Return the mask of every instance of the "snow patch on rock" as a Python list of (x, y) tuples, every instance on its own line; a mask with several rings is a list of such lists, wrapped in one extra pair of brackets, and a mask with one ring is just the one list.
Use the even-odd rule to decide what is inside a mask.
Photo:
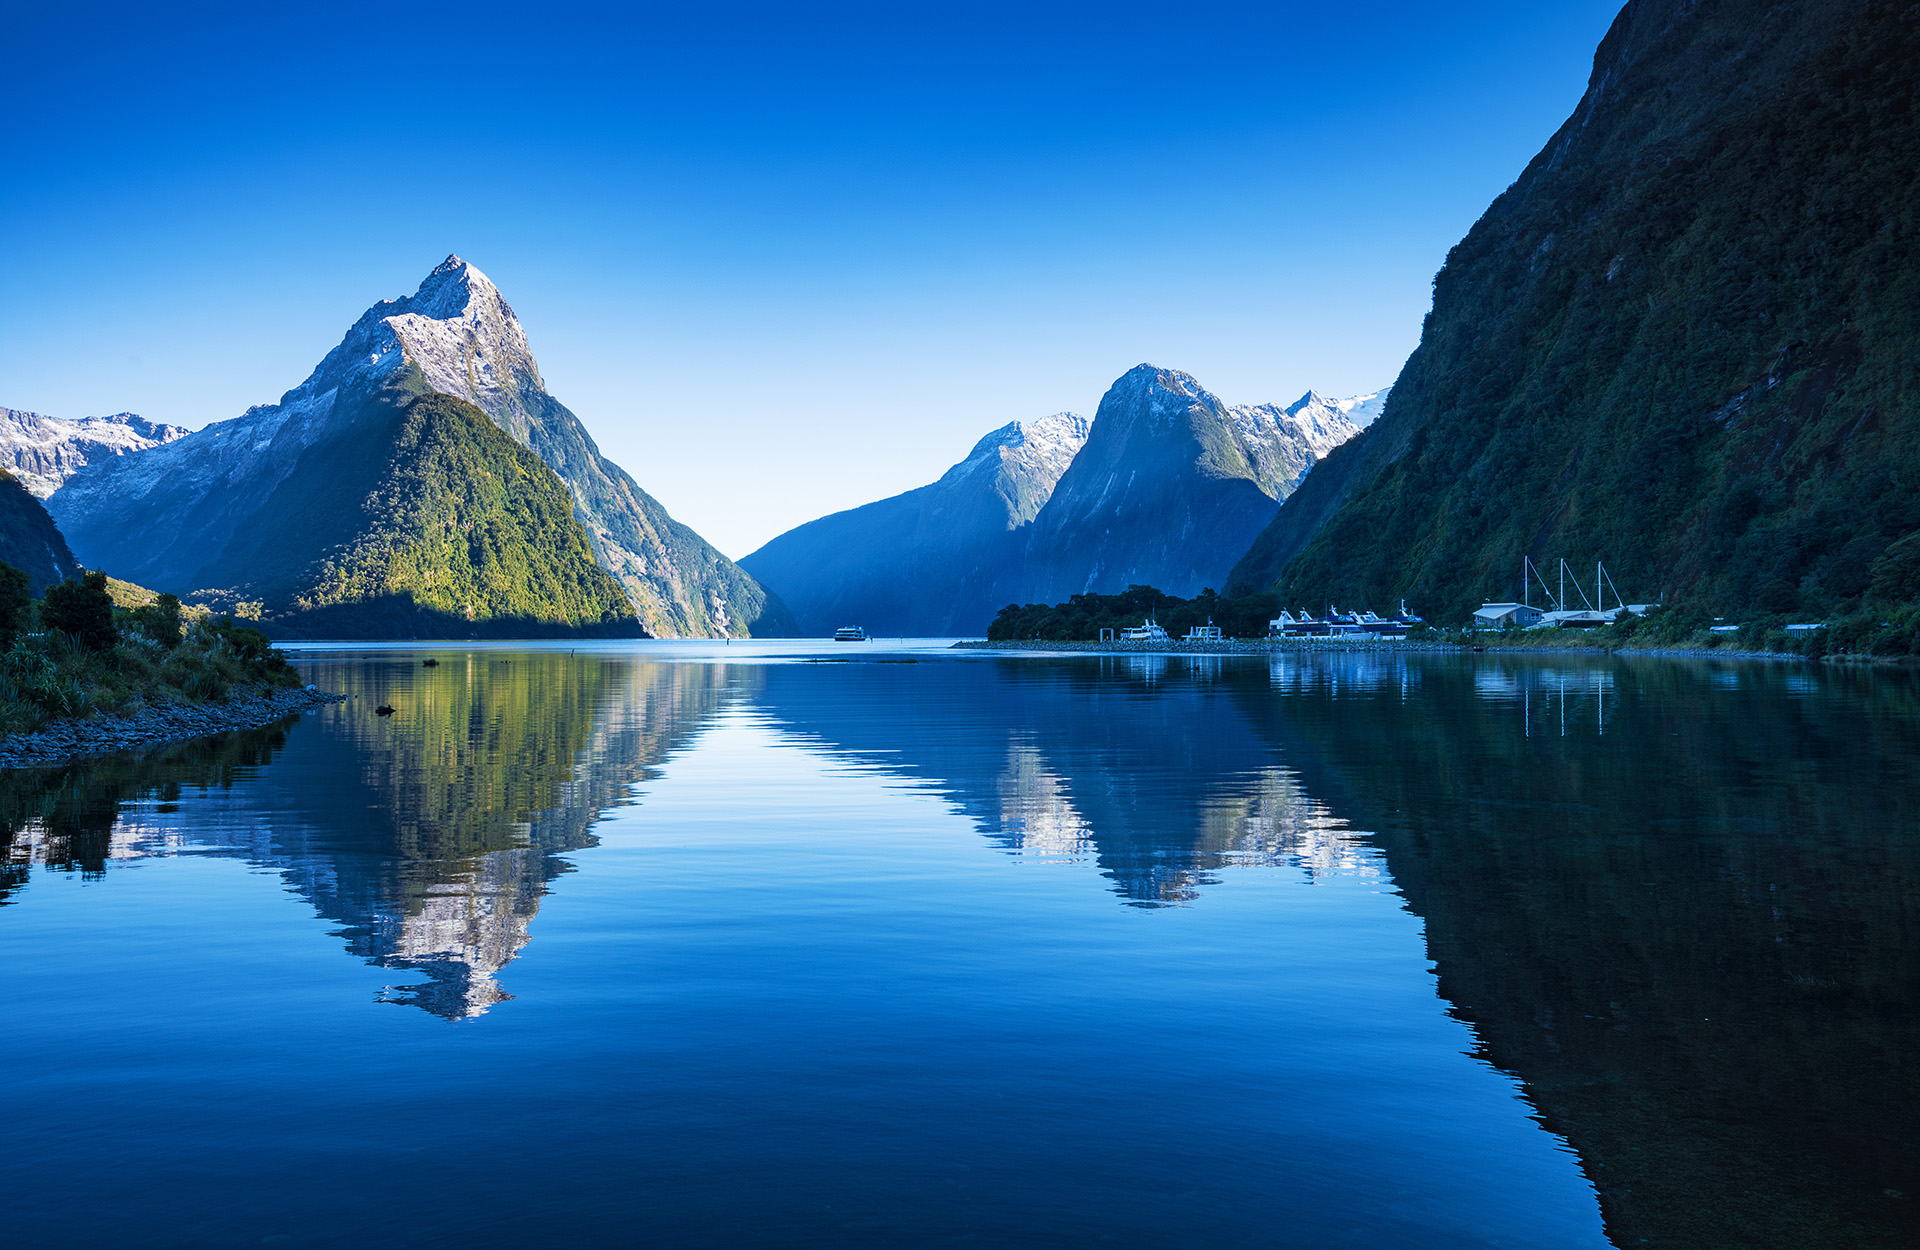
[(65, 481), (93, 460), (139, 452), (186, 437), (191, 432), (183, 427), (154, 422), (127, 412), (72, 421), (27, 411), (0, 408), (0, 466), (13, 473), (32, 494), (41, 499), (49, 498)]

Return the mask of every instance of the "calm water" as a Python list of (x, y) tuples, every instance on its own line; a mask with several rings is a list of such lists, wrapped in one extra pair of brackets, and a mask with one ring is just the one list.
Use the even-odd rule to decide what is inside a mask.
[(1912, 674), (1600, 659), (1420, 656), (1012, 658), (923, 649), (627, 644), (588, 649), (449, 648), (304, 654), (308, 679), (358, 699), (252, 735), (0, 781), (11, 855), (0, 881), (0, 1170), (9, 1246), (1039, 1245), (1389, 1247), (1908, 1246), (1920, 1239), (1920, 691)]

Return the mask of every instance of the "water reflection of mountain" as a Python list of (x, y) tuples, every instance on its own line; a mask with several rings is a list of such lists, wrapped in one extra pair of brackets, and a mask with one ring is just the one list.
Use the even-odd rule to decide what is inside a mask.
[[(561, 855), (593, 844), (591, 825), (716, 708), (730, 678), (723, 667), (631, 663), (550, 653), (480, 651), (424, 670), (415, 658), (306, 664), (315, 683), (358, 696), (314, 715), (314, 723), (215, 740), (129, 761), (106, 761), (71, 769), (51, 787), (14, 776), (0, 790), (16, 852), (11, 870), (24, 879), (28, 861), (98, 873), (109, 859), (194, 847), (272, 867), (323, 916), (337, 923), (351, 951), (375, 964), (425, 976), (387, 994), (450, 1019), (476, 1015), (506, 997), (495, 976), (521, 949), (548, 882), (568, 868)], [(390, 719), (371, 713), (381, 703), (399, 709)]]
[(1545, 1122), (1572, 1142), (1600, 1193), (1611, 1236), (1624, 1247), (1910, 1246), (1920, 1238), (1920, 842), (1920, 693), (1912, 674), (1598, 660), (1412, 662), (1422, 697), (1404, 700), (1389, 681), (1369, 692), (1303, 684), (1284, 701), (1255, 679), (1235, 682), (1235, 698), (1266, 740), (1335, 811), (1373, 834), (1410, 906), (1424, 918), (1442, 992), (1477, 1030), (1492, 1062), (1519, 1075)]
[[(7, 853), (0, 867), (0, 905), (26, 884), (34, 867), (98, 879), (110, 862), (178, 851), (186, 846), (186, 834), (163, 820), (187, 791), (228, 790), (238, 781), (255, 776), (285, 745), (291, 720), (267, 728), (56, 768), (0, 771), (0, 830), (7, 838)], [(145, 819), (122, 811), (125, 801), (136, 797), (144, 798), (162, 820)]]
[(1253, 730), (1223, 684), (1219, 657), (1148, 657), (1000, 662), (939, 659), (908, 665), (883, 661), (769, 667), (756, 699), (788, 730), (832, 749), (925, 781), (950, 796), (996, 845), (1025, 854), (1092, 859), (1128, 903), (1146, 907), (1189, 902), (1226, 866), (1286, 863), (1309, 871), (1373, 871), (1372, 856), (1325, 807), (1312, 800)]

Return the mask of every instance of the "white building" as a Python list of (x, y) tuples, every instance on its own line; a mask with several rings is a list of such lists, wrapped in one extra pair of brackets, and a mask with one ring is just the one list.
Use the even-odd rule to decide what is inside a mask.
[(1498, 603), (1488, 602), (1474, 612), (1473, 627), (1480, 629), (1497, 629), (1510, 626), (1517, 628), (1529, 628), (1539, 623), (1544, 615), (1542, 610), (1522, 603), (1512, 602)]

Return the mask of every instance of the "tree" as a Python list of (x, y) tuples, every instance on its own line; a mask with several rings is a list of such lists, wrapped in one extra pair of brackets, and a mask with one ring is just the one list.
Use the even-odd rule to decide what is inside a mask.
[(154, 603), (135, 608), (130, 614), (131, 620), (144, 632), (169, 649), (176, 647), (181, 639), (181, 604), (176, 596), (164, 593), (159, 595)]
[(29, 574), (11, 565), (0, 561), (0, 646), (10, 645), (13, 639), (28, 623), (31, 604)]
[(49, 586), (41, 607), (41, 624), (48, 629), (75, 636), (87, 650), (103, 650), (114, 645), (118, 637), (113, 618), (113, 603), (107, 588), (107, 575), (100, 571), (84, 571), (82, 578)]

